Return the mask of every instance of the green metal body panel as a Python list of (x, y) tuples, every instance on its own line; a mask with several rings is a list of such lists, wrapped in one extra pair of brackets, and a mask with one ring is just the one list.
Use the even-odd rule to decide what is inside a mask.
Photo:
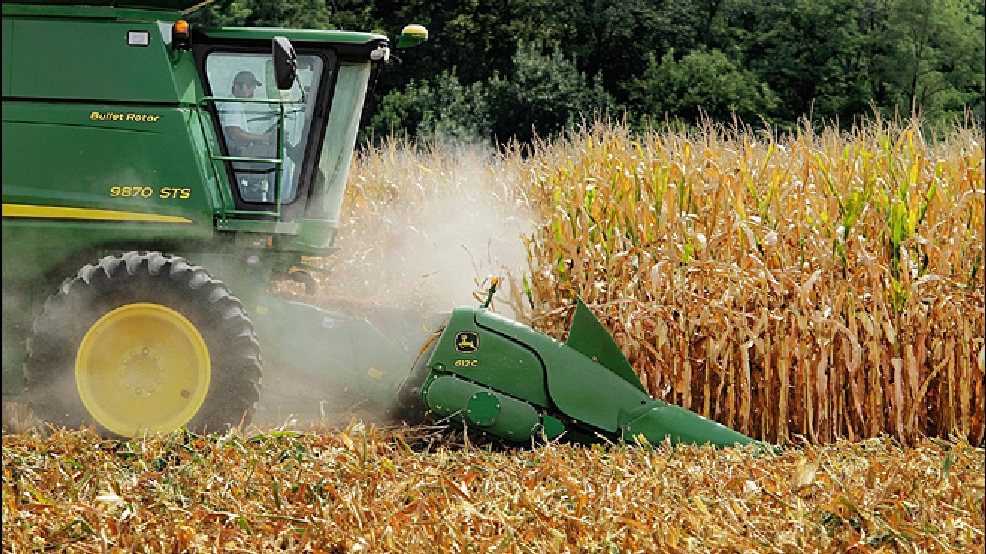
[(541, 426), (541, 416), (537, 410), (528, 403), (496, 392), (471, 382), (449, 376), (440, 376), (430, 381), (422, 393), (425, 402), (438, 418), (446, 418), (458, 416), (479, 433), (485, 433), (516, 442), (526, 442), (536, 435)]
[(630, 442), (640, 434), (652, 443), (662, 441), (666, 438), (672, 443), (703, 444), (708, 443), (720, 446), (730, 446), (736, 444), (750, 444), (756, 442), (748, 437), (727, 427), (678, 406), (655, 402), (640, 416), (627, 423), (623, 433), (623, 438)]
[(113, 8), (154, 8), (170, 11), (185, 11), (208, 3), (201, 0), (140, 0), (136, 2), (105, 0), (101, 2), (87, 2), (85, 6), (79, 6), (80, 2), (76, 0), (19, 0), (16, 4), (44, 6), (49, 8), (53, 5), (63, 5), (78, 8), (98, 9), (102, 7)]
[(154, 2), (142, 2), (137, 4), (117, 5), (110, 2), (82, 4), (70, 0), (66, 2), (55, 1), (51, 2), (32, 2), (28, 0), (3, 5), (3, 14), (29, 15), (51, 17), (81, 17), (110, 19), (139, 20), (146, 19), (149, 13), (156, 13), (161, 20), (177, 21), (181, 17), (181, 13), (163, 6), (151, 6)]
[[(158, 14), (143, 13), (145, 20), (120, 22), (113, 20), (33, 18), (24, 17), (10, 18), (4, 4), (4, 41), (17, 49), (10, 58), (3, 84), (3, 95), (35, 99), (67, 99), (99, 102), (118, 101), (134, 104), (176, 103), (197, 77), (194, 71), (180, 71), (193, 68), (190, 64), (175, 66), (179, 71), (173, 72), (170, 53), (162, 34), (162, 25), (146, 16)], [(148, 46), (129, 46), (126, 39), (129, 31), (145, 31), (150, 34)], [(97, 111), (97, 107), (86, 104), (77, 107)], [(185, 102), (194, 102), (194, 96), (186, 96)], [(131, 113), (118, 108), (110, 112)]]
[(267, 28), (261, 27), (241, 28), (223, 27), (208, 30), (209, 37), (220, 39), (238, 39), (253, 40), (262, 39), (269, 40), (275, 36), (284, 36), (294, 43), (313, 42), (329, 42), (343, 44), (364, 44), (375, 41), (388, 40), (385, 36), (372, 33), (336, 30), (300, 29)]
[(619, 376), (642, 392), (646, 393), (646, 389), (641, 382), (632, 367), (606, 329), (582, 302), (578, 301), (566, 344), (587, 357), (610, 369)]
[[(610, 433), (615, 433), (631, 413), (637, 413), (650, 399), (643, 390), (576, 350), (531, 328), (482, 309), (459, 308), (452, 314), (447, 331), (432, 357), (432, 366), (438, 370), (456, 373), (467, 379), (525, 400), (541, 408), (556, 408), (569, 417)], [(468, 332), (474, 332), (479, 341), (474, 352), (463, 352), (457, 338)]]
[[(455, 373), (470, 381), (484, 385), (543, 408), (550, 406), (544, 369), (539, 353), (526, 347), (526, 339), (534, 336), (536, 341), (547, 336), (536, 333), (533, 329), (515, 323), (484, 310), (460, 307), (453, 310), (445, 331), (432, 356), (429, 366), (438, 372)], [(483, 319), (487, 325), (503, 323), (509, 335), (480, 324)], [(474, 337), (478, 339), (472, 352), (459, 344)]]
[[(24, 390), (21, 365), (34, 314), (62, 280), (101, 256), (132, 250), (157, 250), (183, 256), (225, 282), (247, 307), (256, 305), (272, 275), (300, 264), (302, 256), (332, 254), (344, 191), (371, 64), (370, 51), (387, 45), (386, 37), (370, 33), (281, 29), (193, 29), (192, 48), (174, 48), (171, 26), (198, 3), (153, 1), (128, 3), (23, 2), (3, 4), (2, 37), (3, 149), (3, 400), (14, 400)], [(217, 112), (230, 95), (229, 75), (222, 64), (208, 65), (212, 55), (257, 62), (270, 106), (285, 101), (278, 117), (282, 135), (303, 102), (300, 85), (309, 90), (305, 115), (311, 130), (298, 131), (308, 154), (295, 164), (299, 179), (294, 200), (250, 204), (236, 199), (235, 167), (225, 149)], [(316, 81), (299, 83), (281, 95), (260, 64), (271, 56), (271, 38), (286, 35), (300, 54), (322, 65)]]
[[(566, 344), (518, 323), (482, 309), (459, 308), (454, 311), (427, 364), (431, 371), (421, 388), (421, 401), (439, 417), (455, 416), (465, 423), (509, 441), (523, 442), (532, 436), (521, 431), (532, 421), (550, 438), (564, 432), (579, 441), (592, 442), (604, 437), (614, 440), (631, 440), (640, 434), (653, 443), (665, 441), (726, 446), (752, 443), (752, 439), (692, 412), (651, 398), (609, 334), (580, 300), (577, 306), (569, 341), (578, 340), (578, 344)], [(490, 409), (482, 394), (496, 398), (499, 407), (495, 416), (489, 415)], [(520, 422), (504, 428), (498, 421)]]
[(639, 412), (641, 406), (651, 400), (649, 396), (622, 377), (563, 343), (523, 325), (487, 312), (477, 313), (477, 318), (486, 328), (511, 337), (536, 352), (543, 363), (548, 395), (561, 412), (574, 419), (611, 433), (616, 432), (631, 413)]
[[(217, 202), (215, 175), (210, 168), (200, 165), (201, 135), (199, 115), (190, 108), (147, 107), (121, 111), (118, 105), (88, 103), (52, 105), (41, 102), (4, 103), (2, 135), (18, 138), (3, 144), (4, 160), (17, 160), (3, 166), (3, 200), (5, 206), (43, 206), (47, 211), (38, 210), (37, 215), (50, 214), (54, 217), (6, 217), (4, 230), (42, 225), (54, 233), (79, 234), (78, 239), (98, 243), (106, 237), (77, 232), (79, 226), (93, 224), (94, 218), (73, 218), (55, 208), (99, 209), (114, 212), (125, 227), (138, 223), (153, 227), (144, 231), (148, 236), (176, 237), (207, 237), (213, 234), (213, 207)], [(104, 115), (154, 117), (152, 122), (115, 121), (109, 122), (95, 119)], [(127, 238), (134, 230), (107, 224), (98, 219), (105, 233)], [(147, 219), (126, 223), (127, 214), (145, 214)], [(71, 244), (64, 249), (74, 250), (79, 246)], [(158, 216), (175, 216), (164, 221)], [(176, 165), (174, 160), (188, 160)], [(51, 157), (57, 155), (57, 164)]]

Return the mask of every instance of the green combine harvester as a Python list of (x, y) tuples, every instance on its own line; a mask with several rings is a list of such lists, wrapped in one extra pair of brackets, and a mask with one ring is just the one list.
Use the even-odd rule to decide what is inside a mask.
[(584, 442), (632, 440), (723, 445), (752, 443), (752, 439), (689, 411), (652, 399), (605, 328), (579, 300), (566, 344), (477, 306), (407, 322), (397, 315), (374, 321), (267, 293), (278, 279), (315, 285), (306, 258), (331, 256), (370, 73), (390, 59), (391, 48), (402, 50), (428, 39), (424, 27), (409, 24), (394, 42), (378, 34), (345, 31), (260, 28), (193, 28), (182, 18), (201, 1), (49, 2), (3, 3), (3, 160), (3, 398), (5, 405), (27, 404), (39, 422), (72, 428), (90, 424), (108, 436), (130, 437), (184, 428), (209, 432), (247, 424), (265, 401), (264, 383), (287, 380), (300, 390), (322, 383), (400, 410), (415, 423), (446, 419), (484, 435), (519, 444), (558, 437)]

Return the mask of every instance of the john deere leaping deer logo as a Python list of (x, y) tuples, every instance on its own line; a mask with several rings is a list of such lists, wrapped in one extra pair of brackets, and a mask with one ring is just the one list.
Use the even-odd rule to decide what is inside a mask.
[(455, 347), (458, 352), (467, 353), (473, 353), (477, 351), (479, 346), (479, 337), (477, 333), (473, 332), (460, 332), (456, 334), (455, 341)]

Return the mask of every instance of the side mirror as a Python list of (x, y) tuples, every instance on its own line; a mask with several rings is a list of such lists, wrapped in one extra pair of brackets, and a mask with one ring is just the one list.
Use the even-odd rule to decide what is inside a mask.
[(415, 46), (427, 40), (428, 36), (428, 31), (424, 26), (416, 24), (411, 24), (404, 27), (400, 36), (397, 40), (395, 48), (400, 49)]
[(297, 56), (293, 46), (287, 38), (282, 36), (275, 36), (272, 40), (272, 55), (274, 62), (274, 69), (276, 86), (280, 90), (290, 90), (295, 81), (298, 65)]

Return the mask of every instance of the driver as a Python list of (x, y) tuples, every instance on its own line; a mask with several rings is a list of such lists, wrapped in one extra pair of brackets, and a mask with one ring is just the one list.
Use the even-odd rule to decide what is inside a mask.
[[(221, 115), (223, 125), (228, 139), (241, 142), (267, 142), (271, 137), (271, 132), (261, 134), (248, 131), (248, 111), (254, 112), (257, 108), (247, 108), (250, 103), (238, 102), (231, 102), (226, 104), (226, 108)], [(240, 71), (234, 78), (232, 86), (232, 93), (234, 97), (248, 99), (253, 98), (256, 87), (262, 84), (251, 71)]]

